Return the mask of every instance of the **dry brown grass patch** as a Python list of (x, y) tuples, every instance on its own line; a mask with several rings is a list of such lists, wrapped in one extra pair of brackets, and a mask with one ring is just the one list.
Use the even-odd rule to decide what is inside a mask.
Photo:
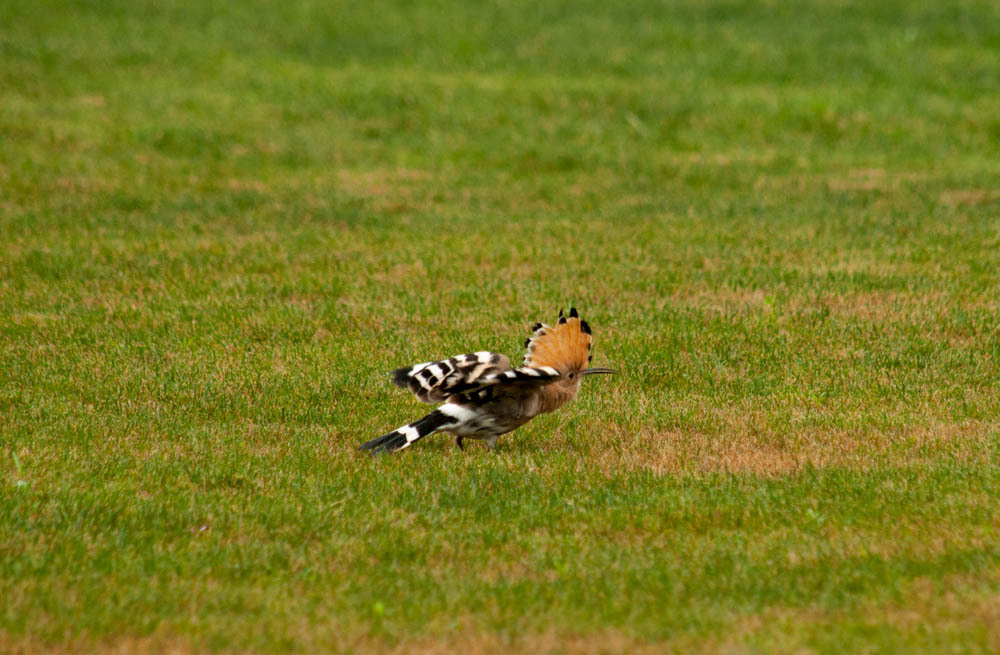
[(605, 631), (587, 635), (583, 634), (571, 635), (552, 631), (509, 638), (490, 633), (480, 634), (472, 633), (444, 639), (433, 639), (405, 642), (388, 651), (394, 655), (410, 654), (425, 655), (453, 653), (463, 655), (484, 655), (506, 653), (528, 653), (546, 655), (599, 655), (625, 653), (644, 654), (678, 652), (678, 643), (645, 641), (616, 631)]
[[(481, 631), (467, 626), (447, 635), (403, 639), (394, 643), (365, 635), (337, 634), (324, 630), (302, 639), (303, 652), (345, 653), (395, 655), (482, 655), (516, 653), (527, 653), (545, 655), (595, 655), (688, 652), (684, 645), (694, 640), (683, 638), (669, 642), (652, 642), (614, 631), (604, 631), (591, 634), (568, 634), (554, 631), (514, 636)], [(124, 636), (98, 640), (77, 637), (51, 642), (32, 637), (16, 637), (0, 632), (0, 651), (8, 655), (187, 655), (220, 651), (204, 647), (185, 637), (160, 635), (145, 637)]]
[(828, 178), (827, 182), (828, 188), (834, 191), (893, 191), (899, 188), (901, 182), (911, 179), (917, 179), (911, 174), (891, 174), (882, 168), (863, 168), (861, 169), (851, 169), (843, 176)]
[(98, 641), (81, 636), (70, 636), (58, 641), (51, 641), (31, 636), (13, 636), (0, 630), (0, 651), (6, 655), (154, 655), (191, 655), (206, 651), (195, 646), (187, 639), (175, 636), (153, 636), (145, 637), (123, 636)]
[(342, 169), (337, 172), (337, 184), (340, 189), (352, 196), (364, 199), (371, 203), (373, 208), (380, 211), (403, 211), (427, 205), (427, 192), (420, 192), (434, 176), (428, 171), (405, 169), (380, 169), (364, 171)]
[(809, 429), (791, 433), (782, 433), (769, 428), (751, 414), (730, 418), (731, 429), (714, 433), (673, 430), (644, 430), (634, 433), (624, 428), (608, 431), (607, 436), (593, 445), (592, 455), (599, 466), (608, 471), (647, 470), (660, 474), (725, 472), (771, 476), (793, 473), (807, 467), (841, 467), (862, 470), (875, 466), (904, 466), (929, 461), (945, 455), (964, 461), (980, 461), (990, 453), (983, 443), (1000, 429), (1000, 422), (971, 421), (958, 424), (938, 423), (889, 432), (861, 430)]
[(970, 189), (963, 189), (959, 190), (951, 190), (942, 192), (939, 197), (939, 204), (956, 207), (960, 206), (979, 205), (988, 204), (996, 200), (1000, 199), (1000, 190)]

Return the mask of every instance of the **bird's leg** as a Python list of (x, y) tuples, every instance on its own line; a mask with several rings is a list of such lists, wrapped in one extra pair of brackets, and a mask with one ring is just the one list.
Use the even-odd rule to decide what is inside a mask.
[(459, 448), (459, 449), (464, 451), (463, 442), (463, 437), (461, 436), (456, 436), (456, 443)]
[(497, 442), (498, 436), (493, 436), (486, 439), (486, 446), (488, 450), (492, 450)]

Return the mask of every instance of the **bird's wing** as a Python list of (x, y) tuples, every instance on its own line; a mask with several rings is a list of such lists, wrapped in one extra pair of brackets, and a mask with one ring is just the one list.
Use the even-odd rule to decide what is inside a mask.
[(453, 396), (475, 397), (478, 392), (497, 385), (525, 385), (538, 386), (547, 384), (559, 378), (559, 372), (553, 367), (531, 367), (527, 366), (511, 369), (509, 359), (501, 354), (484, 351), (475, 353), (455, 356), (446, 360), (424, 363), (395, 370), (392, 378), (398, 386), (409, 388), (422, 403), (443, 403)]
[(523, 366), (488, 376), (465, 388), (456, 397), (461, 402), (485, 402), (502, 395), (512, 393), (516, 394), (530, 388), (535, 388), (547, 385), (561, 378), (561, 373), (553, 367), (527, 367)]
[(534, 334), (525, 341), (526, 352), (522, 366), (535, 367), (550, 367), (563, 371), (582, 370), (586, 368), (591, 358), (590, 352), (592, 339), (590, 326), (580, 318), (575, 308), (571, 308), (568, 318), (560, 311), (557, 325), (553, 327), (539, 322), (532, 329)]
[(509, 370), (510, 366), (509, 358), (501, 354), (482, 351), (474, 353), (459, 355), (440, 361), (423, 363), (393, 371), (393, 380), (396, 385), (408, 388), (422, 402), (432, 404), (446, 401), (453, 395), (463, 393), (479, 386), (487, 379)]

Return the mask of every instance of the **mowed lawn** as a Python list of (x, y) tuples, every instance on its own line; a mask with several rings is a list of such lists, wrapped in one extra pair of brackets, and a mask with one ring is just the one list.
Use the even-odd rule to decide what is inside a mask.
[[(0, 653), (423, 652), (983, 653), (1000, 651), (1000, 5), (994, 2), (492, 2), (276, 2), (5, 0), (0, 6)], [(503, 438), (493, 452), (438, 435), (394, 456), (365, 457), (356, 445), (420, 416), (425, 407), (388, 381), (391, 368), (482, 348), (520, 357), (528, 326), (572, 305), (594, 326), (594, 364), (621, 369), (617, 377), (588, 378), (576, 402)]]

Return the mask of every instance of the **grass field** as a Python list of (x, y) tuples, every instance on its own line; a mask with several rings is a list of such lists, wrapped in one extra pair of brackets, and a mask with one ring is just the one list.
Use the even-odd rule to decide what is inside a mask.
[[(994, 2), (646, 2), (340, 3), (4, 0), (0, 16), (0, 653), (453, 652), (987, 653), (1000, 651), (1000, 7)], [(594, 364), (622, 369), (616, 378), (589, 379), (576, 403), (504, 437), (494, 452), (435, 436), (396, 456), (362, 457), (355, 446), (420, 415), (423, 407), (388, 382), (391, 368), (483, 348), (518, 356), (529, 325), (573, 304), (595, 328)]]

